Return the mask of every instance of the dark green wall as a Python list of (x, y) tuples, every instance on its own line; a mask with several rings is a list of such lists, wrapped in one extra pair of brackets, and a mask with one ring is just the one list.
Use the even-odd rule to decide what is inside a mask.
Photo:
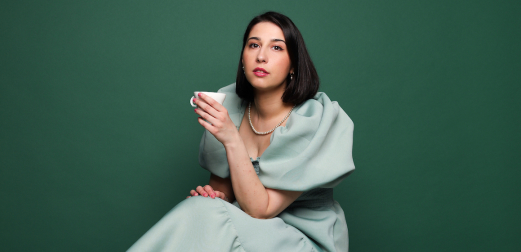
[(321, 89), (342, 106), (355, 122), (354, 157), (357, 170), (336, 189), (335, 196), (344, 208), (350, 232), (350, 251), (517, 251), (521, 245), (520, 155), (521, 63), (521, 1), (388, 1), (266, 1), (249, 3), (225, 1), (47, 1), (3, 1), (0, 10), (0, 242), (2, 251), (124, 251), (168, 211), (186, 196), (191, 188), (207, 182), (208, 173), (197, 165), (197, 150), (202, 131), (188, 102), (191, 92), (198, 90), (212, 91), (233, 82), (239, 58), (242, 33), (251, 18), (267, 10), (280, 11), (292, 18), (302, 32), (322, 81)]

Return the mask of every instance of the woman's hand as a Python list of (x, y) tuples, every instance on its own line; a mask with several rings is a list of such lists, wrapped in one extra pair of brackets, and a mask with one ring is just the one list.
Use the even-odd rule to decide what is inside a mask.
[(194, 102), (198, 107), (195, 111), (200, 117), (198, 118), (198, 122), (221, 142), (225, 146), (231, 143), (240, 138), (238, 131), (235, 125), (229, 116), (226, 108), (207, 95), (199, 92), (199, 99), (194, 98)]
[(187, 198), (189, 198), (193, 196), (198, 196), (200, 195), (204, 197), (219, 198), (224, 199), (222, 200), (228, 201), (228, 199), (224, 193), (222, 192), (213, 190), (213, 188), (209, 185), (207, 185), (203, 187), (199, 186), (195, 189), (197, 190), (191, 190), (190, 193), (191, 196), (187, 196)]

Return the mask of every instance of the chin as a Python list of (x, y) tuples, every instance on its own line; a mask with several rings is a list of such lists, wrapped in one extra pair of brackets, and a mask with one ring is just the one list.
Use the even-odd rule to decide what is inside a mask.
[(254, 80), (256, 81), (249, 81), (253, 88), (257, 90), (267, 91), (281, 88), (284, 88), (285, 84), (285, 82), (278, 84), (269, 83), (264, 81), (260, 81)]

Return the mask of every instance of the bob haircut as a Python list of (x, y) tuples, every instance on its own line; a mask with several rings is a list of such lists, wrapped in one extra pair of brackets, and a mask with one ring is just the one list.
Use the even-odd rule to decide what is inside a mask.
[(302, 36), (295, 24), (286, 16), (282, 14), (274, 12), (267, 12), (252, 19), (247, 28), (244, 34), (243, 41), (243, 45), (240, 57), (236, 80), (236, 93), (239, 97), (248, 102), (253, 102), (254, 98), (254, 89), (247, 79), (244, 73), (242, 61), (244, 49), (251, 30), (255, 25), (261, 22), (270, 22), (280, 27), (284, 35), (285, 40), (291, 64), (294, 70), (293, 80), (291, 80), (289, 73), (286, 79), (286, 88), (283, 94), (282, 99), (284, 103), (291, 103), (295, 105), (299, 105), (305, 101), (314, 97), (318, 91), (319, 87), (319, 78), (311, 58), (308, 53)]

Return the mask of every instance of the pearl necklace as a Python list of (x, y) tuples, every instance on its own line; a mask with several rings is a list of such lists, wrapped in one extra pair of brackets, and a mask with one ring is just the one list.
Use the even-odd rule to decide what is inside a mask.
[(265, 132), (259, 132), (256, 130), (255, 129), (251, 121), (250, 110), (251, 112), (251, 103), (249, 103), (248, 112), (248, 117), (250, 126), (254, 133), (260, 135), (264, 135), (268, 134), (272, 132), (284, 122), (290, 115), (292, 111), (295, 107), (294, 105), (293, 107), (289, 112), (282, 120), (279, 124), (269, 131)]

